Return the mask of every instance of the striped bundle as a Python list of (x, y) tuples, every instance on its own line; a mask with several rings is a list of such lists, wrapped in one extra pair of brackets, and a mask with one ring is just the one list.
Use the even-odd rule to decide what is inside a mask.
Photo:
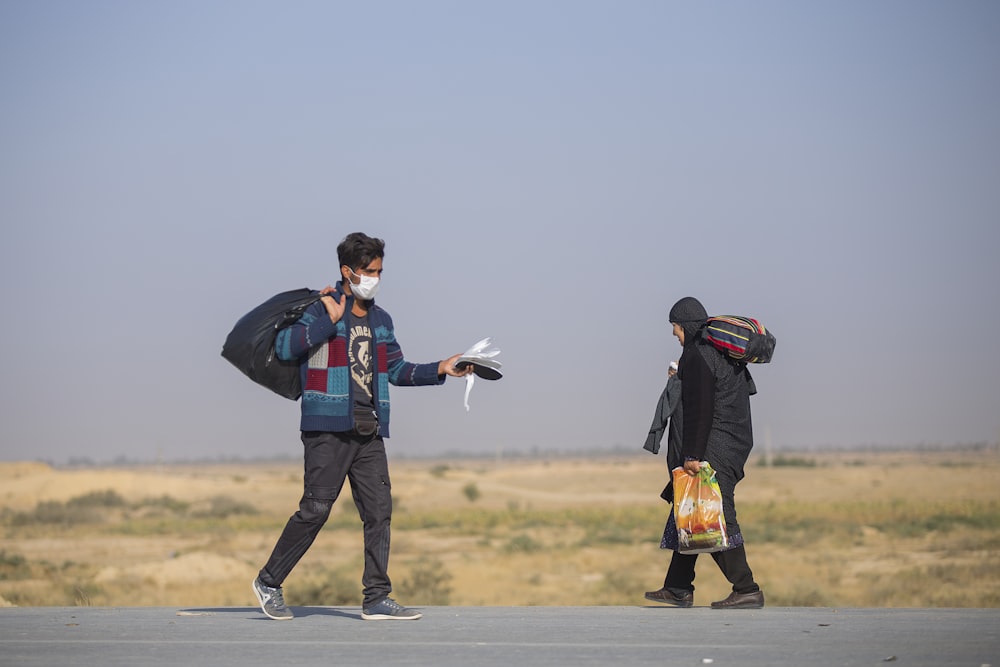
[(703, 329), (703, 338), (732, 359), (744, 363), (765, 363), (770, 362), (776, 342), (775, 338), (758, 320), (740, 316), (715, 316), (708, 319)]

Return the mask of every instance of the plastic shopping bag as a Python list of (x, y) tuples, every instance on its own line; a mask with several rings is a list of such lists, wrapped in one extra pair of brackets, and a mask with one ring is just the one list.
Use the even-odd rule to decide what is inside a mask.
[(697, 475), (691, 476), (681, 466), (673, 469), (674, 499), (673, 510), (678, 536), (679, 553), (689, 554), (715, 552), (727, 549), (729, 545), (722, 505), (722, 496), (714, 471), (707, 462), (703, 462)]

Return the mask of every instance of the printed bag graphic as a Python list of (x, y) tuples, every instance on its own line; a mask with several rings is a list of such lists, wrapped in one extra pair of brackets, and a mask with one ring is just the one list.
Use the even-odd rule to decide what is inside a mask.
[(727, 549), (729, 545), (722, 505), (722, 496), (713, 468), (706, 462), (702, 462), (699, 474), (692, 476), (686, 473), (682, 467), (678, 467), (673, 470), (674, 498), (673, 512), (678, 535), (678, 552), (688, 554), (713, 552)]

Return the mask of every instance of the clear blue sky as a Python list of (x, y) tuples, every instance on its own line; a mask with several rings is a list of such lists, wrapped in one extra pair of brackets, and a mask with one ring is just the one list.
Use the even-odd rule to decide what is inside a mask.
[(380, 303), (392, 314), (409, 360), (437, 361), (491, 334), (503, 351), (506, 378), (477, 384), (466, 414), (461, 380), (435, 388), (394, 388), (392, 453), (636, 447), (638, 455), (670, 362), (680, 351), (665, 319), (671, 303), (687, 294), (700, 298), (710, 312), (756, 315), (778, 336), (774, 363), (754, 369), (759, 392), (753, 401), (756, 441), (786, 447), (969, 443), (1000, 440), (997, 338), (1000, 327), (1000, 4), (991, 1), (699, 2), (270, 2), (10, 0), (0, 4), (0, 303), (5, 317), (0, 340), (0, 458), (51, 461), (297, 455), (297, 406), (250, 383), (218, 355), (237, 317), (276, 292), (337, 279), (336, 244), (350, 231), (364, 231), (388, 241)]

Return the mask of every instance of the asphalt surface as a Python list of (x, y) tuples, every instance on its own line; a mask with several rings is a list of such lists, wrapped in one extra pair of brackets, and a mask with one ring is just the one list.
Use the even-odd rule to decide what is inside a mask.
[(125, 608), (0, 608), (0, 665), (57, 667), (61, 665), (142, 667), (188, 665), (235, 667), (299, 665), (433, 665), (437, 667), (595, 665), (700, 665), (753, 667), (778, 665), (829, 666), (1000, 666), (1000, 609), (874, 609), (774, 608), (720, 611), (702, 607), (683, 609), (659, 606), (591, 607), (424, 607), (421, 621), (362, 621), (358, 607), (292, 607), (297, 617), (290, 621), (269, 620), (256, 608)]

